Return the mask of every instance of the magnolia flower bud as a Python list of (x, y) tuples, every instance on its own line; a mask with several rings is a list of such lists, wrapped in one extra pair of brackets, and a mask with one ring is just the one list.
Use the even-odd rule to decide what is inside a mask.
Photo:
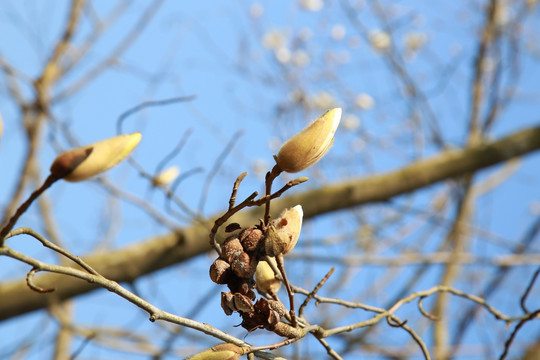
[(55, 159), (50, 169), (52, 175), (70, 182), (76, 182), (86, 180), (107, 170), (113, 167), (129, 155), (141, 140), (142, 135), (139, 133), (135, 133), (117, 136), (82, 147), (73, 149), (62, 153)]
[[(281, 285), (281, 281), (276, 278), (274, 271), (267, 261), (263, 260), (258, 263), (256, 270), (255, 277), (257, 290), (268, 294), (272, 296), (277, 293)], [(268, 259), (276, 266), (277, 266), (275, 258), (269, 257)]]
[(295, 173), (303, 170), (317, 162), (329, 149), (333, 142), (334, 135), (340, 122), (342, 112), (341, 108), (335, 108), (328, 111), (300, 132), (283, 144), (275, 158), (278, 165), (282, 170), (291, 173)]
[(236, 345), (228, 343), (216, 345), (202, 352), (192, 356), (185, 360), (236, 360), (240, 358), (243, 354), (242, 348)]
[(301, 205), (298, 205), (292, 208), (284, 210), (280, 216), (280, 217), (270, 222), (265, 235), (265, 247), (266, 255), (271, 256), (276, 256), (280, 254), (285, 254), (291, 251), (297, 243), (300, 234), (302, 223), (303, 211)]
[(177, 166), (172, 166), (157, 174), (152, 180), (152, 185), (155, 186), (165, 186), (171, 183), (177, 178), (180, 173), (180, 168)]

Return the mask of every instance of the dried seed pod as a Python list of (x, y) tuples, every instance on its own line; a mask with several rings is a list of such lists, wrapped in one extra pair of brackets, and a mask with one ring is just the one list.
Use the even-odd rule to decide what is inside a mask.
[(267, 323), (271, 328), (277, 324), (287, 311), (281, 302), (273, 300), (269, 300), (261, 298), (255, 303), (254, 307), (258, 314), (262, 317), (263, 321)]
[(222, 292), (221, 295), (221, 306), (224, 311), (226, 315), (231, 315), (235, 311), (234, 298), (233, 294), (229, 292)]
[(232, 260), (231, 265), (231, 269), (238, 277), (243, 278), (250, 278), (254, 275), (256, 268), (256, 259), (252, 258), (245, 252), (241, 252)]
[(254, 282), (252, 278), (239, 278), (234, 274), (232, 274), (231, 279), (227, 284), (228, 288), (234, 293), (240, 293), (244, 295), (253, 300), (257, 297), (252, 289), (254, 286)]
[(117, 136), (82, 147), (77, 148), (61, 153), (54, 161), (50, 169), (51, 174), (60, 179), (72, 182), (76, 182), (86, 180), (107, 170), (115, 166), (121, 161), (128, 156), (139, 143), (142, 136), (140, 133), (135, 133)]
[(210, 277), (212, 281), (218, 284), (225, 284), (229, 281), (232, 274), (229, 263), (222, 259), (218, 257), (211, 266), (209, 271)]
[[(277, 293), (281, 285), (281, 281), (277, 278), (272, 268), (266, 260), (261, 260), (257, 265), (255, 276), (257, 290), (260, 292), (266, 293), (272, 296)], [(277, 266), (275, 258), (269, 257), (268, 259), (273, 262), (274, 266)]]
[(303, 211), (301, 205), (298, 205), (290, 209), (287, 209), (281, 213), (280, 217), (271, 222), (265, 234), (265, 247), (266, 255), (273, 257), (290, 252), (293, 249), (297, 242), (300, 234), (302, 223)]
[(227, 262), (231, 264), (234, 260), (238, 258), (244, 251), (239, 239), (235, 236), (230, 236), (232, 237), (227, 238), (224, 243), (222, 247), (222, 256)]
[(239, 238), (241, 243), (243, 247), (246, 252), (251, 253), (255, 252), (260, 246), (261, 242), (263, 239), (263, 235), (261, 230), (257, 228), (250, 227), (245, 229), (239, 234)]
[(283, 144), (275, 158), (278, 165), (282, 170), (291, 173), (295, 173), (303, 170), (317, 162), (329, 149), (333, 142), (334, 135), (340, 122), (342, 112), (341, 108), (336, 108), (328, 111), (300, 132)]
[(234, 302), (235, 310), (240, 312), (249, 313), (253, 312), (254, 310), (253, 305), (248, 297), (244, 295), (235, 292), (234, 297)]
[(240, 358), (244, 353), (241, 347), (230, 343), (224, 343), (222, 344), (216, 345), (204, 351), (194, 355), (185, 360), (236, 360)]

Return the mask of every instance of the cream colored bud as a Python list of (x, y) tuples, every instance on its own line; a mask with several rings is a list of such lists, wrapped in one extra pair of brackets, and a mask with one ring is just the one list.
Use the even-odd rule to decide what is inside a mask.
[(177, 166), (172, 166), (162, 171), (155, 176), (152, 181), (153, 186), (164, 186), (169, 184), (175, 180), (178, 176), (180, 173), (180, 168)]
[(224, 343), (212, 347), (200, 353), (193, 355), (185, 360), (236, 360), (240, 358), (243, 354), (242, 348), (236, 345), (228, 343)]
[(303, 211), (301, 205), (298, 205), (292, 208), (284, 210), (280, 216), (280, 217), (272, 221), (269, 225), (265, 235), (265, 247), (266, 255), (271, 256), (276, 256), (290, 252), (295, 246), (298, 240), (300, 234), (302, 223)]
[(135, 133), (117, 136), (82, 147), (73, 149), (62, 153), (55, 159), (50, 169), (52, 175), (70, 182), (76, 182), (86, 180), (107, 170), (113, 167), (128, 156), (139, 143), (142, 136), (140, 133)]
[(329, 149), (333, 142), (334, 135), (340, 122), (342, 112), (341, 108), (335, 108), (328, 111), (300, 132), (283, 144), (276, 157), (276, 161), (279, 167), (284, 171), (291, 173), (295, 173), (303, 170), (317, 162)]
[[(272, 267), (268, 263), (267, 261), (263, 260), (258, 263), (255, 274), (256, 286), (258, 291), (266, 293), (270, 295), (276, 294), (281, 286), (281, 282), (276, 276)], [(274, 257), (268, 257), (269, 261), (270, 261), (274, 264), (274, 268), (278, 266)]]

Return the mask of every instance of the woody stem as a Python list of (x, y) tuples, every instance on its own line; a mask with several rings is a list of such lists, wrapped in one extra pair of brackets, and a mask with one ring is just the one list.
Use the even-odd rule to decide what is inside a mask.
[(16, 212), (3, 227), (0, 232), (0, 246), (2, 246), (5, 238), (7, 234), (11, 231), (14, 226), (16, 222), (24, 212), (25, 212), (35, 199), (36, 199), (58, 179), (57, 177), (51, 174), (47, 178), (41, 187), (34, 191), (24, 203), (18, 208)]
[(298, 326), (297, 325), (296, 317), (294, 307), (294, 295), (291, 287), (286, 275), (284, 265), (283, 259), (283, 255), (280, 254), (280, 255), (275, 256), (278, 269), (280, 272), (289, 297), (290, 309), (291, 325), (294, 327)]
[(276, 164), (272, 169), (271, 171), (267, 173), (265, 179), (266, 191), (266, 195), (267, 199), (266, 200), (265, 206), (264, 225), (268, 225), (270, 217), (270, 205), (271, 197), (270, 199), (272, 185), (273, 181), (280, 175), (283, 170)]

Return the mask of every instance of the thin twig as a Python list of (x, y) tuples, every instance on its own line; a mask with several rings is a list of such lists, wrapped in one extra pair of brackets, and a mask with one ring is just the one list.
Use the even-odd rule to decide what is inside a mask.
[(287, 278), (284, 266), (283, 260), (283, 256), (284, 255), (280, 254), (275, 257), (276, 259), (277, 266), (280, 272), (286, 289), (288, 294), (290, 306), (290, 313), (292, 327), (296, 327), (297, 325), (296, 317), (294, 307), (294, 293), (290, 284)]
[(40, 270), (36, 267), (33, 267), (27, 274), (26, 278), (26, 282), (28, 286), (30, 289), (39, 293), (47, 293), (55, 291), (55, 288), (48, 288), (46, 289), (39, 286), (33, 283), (33, 279), (34, 275)]
[(189, 95), (187, 96), (182, 96), (165, 99), (160, 100), (156, 100), (146, 101), (129, 109), (124, 112), (119, 116), (116, 124), (117, 130), (117, 134), (122, 134), (122, 126), (124, 121), (130, 116), (144, 109), (149, 107), (162, 106), (171, 104), (175, 104), (181, 102), (186, 102), (195, 99), (196, 95)]
[(278, 177), (283, 170), (276, 164), (272, 169), (272, 170), (267, 173), (265, 179), (265, 192), (266, 190), (265, 212), (263, 220), (265, 226), (268, 225), (270, 217), (270, 205), (271, 197), (270, 199), (272, 185), (273, 181)]
[(34, 191), (24, 203), (20, 205), (16, 212), (9, 220), (4, 226), (0, 232), (0, 247), (3, 245), (5, 236), (10, 232), (21, 215), (25, 212), (35, 199), (36, 199), (46, 190), (59, 179), (51, 174), (47, 178), (41, 187)]
[(537, 278), (540, 273), (540, 267), (539, 267), (534, 274), (529, 283), (526, 290), (525, 291), (520, 300), (521, 307), (522, 309), (525, 313), (529, 313), (525, 303), (528, 296)]
[(422, 304), (425, 297), (420, 297), (417, 306), (418, 304), (418, 308), (422, 315), (434, 321), (440, 321), (441, 318), (431, 314), (424, 309)]
[(240, 184), (247, 175), (247, 172), (243, 172), (245, 173), (240, 174), (236, 180), (233, 186), (233, 187), (229, 202), (229, 206), (228, 210), (230, 210), (234, 207), (236, 199), (237, 192)]
[(499, 360), (504, 360), (506, 357), (508, 353), (510, 347), (517, 333), (525, 323), (535, 318), (539, 315), (540, 315), (540, 308), (532, 313), (528, 314), (526, 318), (522, 319), (516, 326), (509, 337), (505, 343), (504, 349), (503, 352), (500, 357)]
[(328, 272), (314, 288), (308, 295), (304, 301), (300, 306), (298, 312), (299, 317), (302, 317), (305, 308), (308, 304), (311, 299), (316, 295), (319, 290), (326, 282), (330, 276), (334, 273), (336, 267), (332, 267)]
[[(214, 337), (223, 341), (235, 344), (239, 346), (248, 347), (250, 346), (243, 341), (207, 324), (202, 323), (186, 318), (181, 317), (162, 310), (153, 305), (126, 289), (116, 282), (107, 279), (99, 274), (97, 275), (69, 267), (44, 263), (5, 246), (0, 249), (0, 256), (4, 255), (22, 262), (42, 271), (66, 275), (84, 280), (102, 287), (120, 296), (148, 313), (152, 322), (159, 320), (165, 321), (182, 326), (188, 327)], [(72, 254), (71, 257), (76, 257)]]

